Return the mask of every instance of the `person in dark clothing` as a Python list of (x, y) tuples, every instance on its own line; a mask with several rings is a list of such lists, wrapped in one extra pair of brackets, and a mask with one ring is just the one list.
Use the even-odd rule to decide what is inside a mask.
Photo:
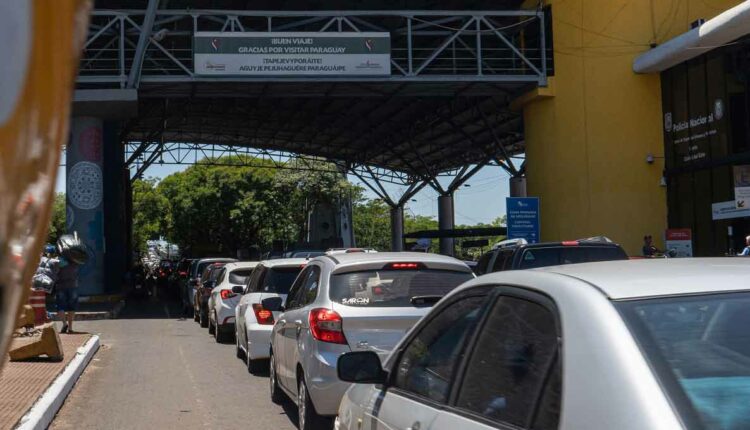
[(645, 235), (644, 238), (644, 245), (642, 249), (643, 256), (648, 257), (653, 257), (659, 252), (657, 248), (653, 245), (653, 239), (651, 235)]
[(56, 283), (55, 283), (57, 311), (62, 325), (61, 333), (73, 333), (73, 323), (78, 300), (78, 274), (80, 265), (63, 257), (60, 258), (59, 270)]

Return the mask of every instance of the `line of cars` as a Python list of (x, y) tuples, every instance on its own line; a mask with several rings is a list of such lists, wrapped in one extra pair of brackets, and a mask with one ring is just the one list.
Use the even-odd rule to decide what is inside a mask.
[[(299, 429), (540, 429), (737, 429), (750, 427), (750, 337), (745, 334), (750, 317), (749, 259), (668, 259), (629, 261), (621, 247), (601, 237), (583, 240), (541, 244), (502, 241), (474, 269), (485, 275), (477, 277), (465, 263), (446, 256), (418, 253), (333, 252), (314, 258), (289, 258), (250, 263), (222, 263), (224, 276), (211, 293), (208, 308), (218, 341), (229, 341), (228, 330), (234, 333), (237, 356), (246, 360), (249, 372), (268, 371), (271, 400), (281, 402), (286, 396), (297, 404)], [(229, 275), (242, 269), (242, 279)]]

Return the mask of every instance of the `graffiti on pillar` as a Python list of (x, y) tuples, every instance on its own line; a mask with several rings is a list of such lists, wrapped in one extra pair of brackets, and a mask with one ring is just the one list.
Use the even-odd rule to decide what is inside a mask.
[(101, 168), (92, 162), (82, 161), (75, 164), (70, 171), (67, 180), (67, 194), (71, 204), (80, 209), (85, 210), (95, 209), (101, 204), (103, 191), (103, 180)]
[(79, 138), (79, 150), (84, 160), (96, 162), (100, 162), (102, 158), (102, 131), (100, 127), (95, 126), (91, 126), (82, 131)]

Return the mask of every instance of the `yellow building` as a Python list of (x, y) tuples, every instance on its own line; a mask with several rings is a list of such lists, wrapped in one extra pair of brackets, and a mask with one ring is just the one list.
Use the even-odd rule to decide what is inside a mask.
[(662, 178), (665, 169), (661, 79), (659, 74), (637, 74), (633, 72), (633, 59), (646, 51), (690, 30), (691, 23), (699, 19), (709, 19), (742, 2), (736, 0), (553, 0), (546, 2), (551, 9), (553, 42), (554, 76), (549, 79), (549, 85), (519, 99), (517, 105), (523, 108), (527, 153), (527, 195), (540, 197), (542, 240), (551, 241), (597, 235), (605, 235), (622, 244), (630, 255), (640, 255), (643, 235), (652, 234), (658, 247), (663, 248), (662, 236), (667, 226), (667, 193)]

